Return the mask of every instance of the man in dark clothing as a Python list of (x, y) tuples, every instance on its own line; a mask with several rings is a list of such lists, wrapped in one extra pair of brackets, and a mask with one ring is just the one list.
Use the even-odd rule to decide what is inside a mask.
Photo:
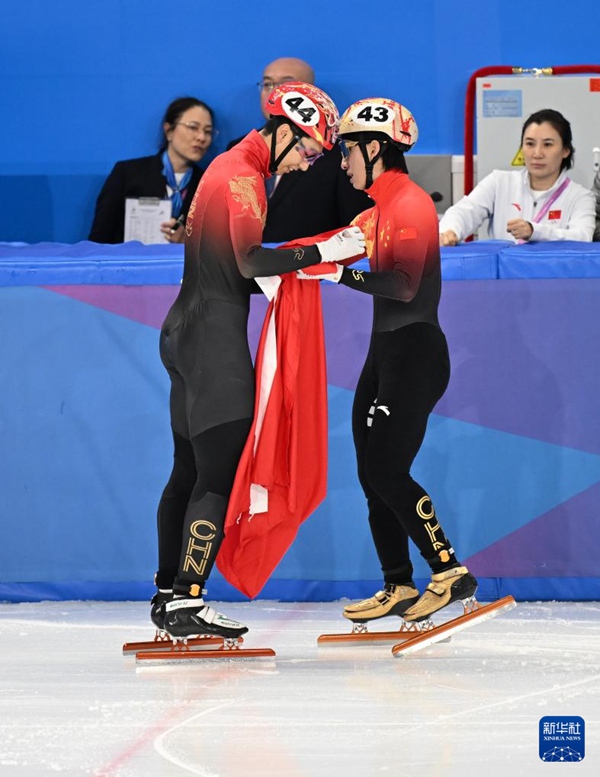
[[(332, 150), (321, 158), (305, 173), (298, 171), (283, 176), (273, 176), (267, 183), (268, 206), (267, 218), (263, 235), (263, 241), (277, 243), (297, 238), (306, 237), (330, 231), (349, 224), (356, 215), (372, 205), (372, 201), (364, 192), (354, 189), (341, 169), (341, 154), (337, 143)], [(265, 105), (267, 97), (275, 86), (297, 80), (314, 84), (314, 71), (305, 61), (294, 58), (280, 58), (266, 66), (261, 80), (258, 84), (262, 114), (268, 118)], [(238, 138), (228, 145), (228, 150), (243, 138)]]

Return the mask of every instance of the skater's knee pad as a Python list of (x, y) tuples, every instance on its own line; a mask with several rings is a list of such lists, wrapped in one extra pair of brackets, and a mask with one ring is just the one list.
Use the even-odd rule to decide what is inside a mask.
[(228, 497), (207, 490), (198, 483), (192, 493), (189, 504), (188, 511), (193, 509), (195, 515), (199, 515), (203, 517), (211, 517), (215, 520), (219, 520), (225, 517), (228, 503)]

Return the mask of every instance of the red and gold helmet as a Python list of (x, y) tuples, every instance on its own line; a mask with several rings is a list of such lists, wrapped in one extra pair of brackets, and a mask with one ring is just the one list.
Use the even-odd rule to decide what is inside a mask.
[(405, 152), (414, 146), (418, 138), (418, 130), (415, 119), (409, 110), (397, 102), (386, 98), (367, 98), (354, 103), (345, 111), (340, 120), (339, 136), (351, 138), (359, 135), (366, 136), (373, 133), (385, 134)]
[(266, 102), (266, 109), (270, 116), (282, 116), (298, 127), (328, 150), (332, 148), (337, 138), (339, 119), (339, 112), (331, 99), (324, 91), (313, 85), (302, 82), (287, 82), (276, 87), (270, 94)]

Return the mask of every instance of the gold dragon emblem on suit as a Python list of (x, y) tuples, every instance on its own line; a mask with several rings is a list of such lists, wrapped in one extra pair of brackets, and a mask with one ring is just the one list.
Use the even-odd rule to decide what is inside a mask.
[(264, 226), (267, 211), (262, 209), (259, 200), (257, 190), (257, 178), (254, 176), (235, 176), (229, 182), (229, 186), (233, 196), (234, 201), (240, 204), (243, 212), (249, 210), (254, 217), (261, 221)]

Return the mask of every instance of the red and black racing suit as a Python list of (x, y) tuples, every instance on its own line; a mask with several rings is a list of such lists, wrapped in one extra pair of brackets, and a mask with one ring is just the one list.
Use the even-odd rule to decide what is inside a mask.
[(344, 268), (340, 283), (373, 296), (374, 312), (370, 345), (355, 393), (352, 421), (359, 479), (368, 501), (370, 527), (386, 583), (402, 584), (412, 581), (413, 568), (409, 556), (409, 537), (413, 541), (434, 572), (439, 572), (457, 564), (454, 552), (440, 526), (428, 493), (410, 476), (412, 463), (423, 442), (429, 415), (447, 387), (450, 371), (447, 343), (438, 320), (441, 280), (438, 219), (431, 197), (399, 170), (389, 170), (380, 175), (368, 190), (376, 205), (353, 220), (365, 233), (371, 273)]
[(215, 560), (222, 538), (227, 505), (239, 460), (250, 429), (254, 408), (254, 372), (246, 333), (251, 294), (260, 291), (253, 278), (281, 274), (317, 264), (321, 258), (316, 246), (293, 249), (266, 249), (261, 246), (266, 210), (265, 179), (268, 175), (269, 147), (255, 130), (231, 150), (216, 158), (203, 176), (187, 216), (184, 273), (180, 291), (161, 329), (160, 354), (171, 380), (170, 408), (174, 445), (174, 463), (171, 476), (161, 498), (158, 511), (159, 566), (156, 578), (158, 588), (172, 588), (179, 594), (199, 596)]

